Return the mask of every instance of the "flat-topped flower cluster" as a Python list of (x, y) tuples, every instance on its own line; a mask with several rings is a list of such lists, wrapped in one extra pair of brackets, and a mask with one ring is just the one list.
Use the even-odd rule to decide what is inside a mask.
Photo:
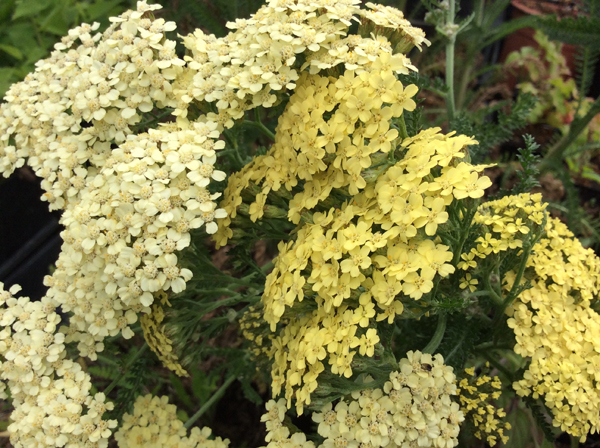
[[(439, 354), (434, 357), (428, 354), (410, 351), (399, 363), (399, 370), (391, 373), (383, 388), (368, 388), (369, 378), (365, 378), (365, 390), (353, 392), (350, 400), (342, 399), (334, 405), (330, 402), (319, 412), (313, 413), (313, 419), (318, 425), (318, 432), (325, 440), (318, 448), (348, 447), (355, 448), (362, 446), (377, 448), (420, 447), (452, 448), (458, 444), (457, 438), (464, 416), (458, 405), (451, 397), (457, 394), (456, 379), (452, 368), (444, 365), (443, 357)], [(314, 448), (314, 443), (306, 440), (305, 434), (298, 432), (290, 435), (290, 429), (283, 424), (286, 410), (285, 399), (272, 400), (266, 404), (267, 413), (260, 419), (266, 423), (268, 448), (295, 446)]]
[(7, 399), (4, 389), (7, 383), (14, 409), (11, 415), (11, 423), (8, 428), (11, 444), (16, 448), (35, 446), (53, 448), (65, 446), (107, 447), (109, 438), (117, 421), (103, 419), (105, 412), (113, 408), (112, 403), (106, 402), (104, 393), (91, 394), (92, 385), (90, 375), (82, 369), (80, 364), (69, 359), (65, 350), (65, 335), (56, 331), (61, 319), (56, 312), (56, 303), (48, 297), (34, 302), (25, 297), (14, 298), (21, 288), (15, 285), (6, 291), (0, 282), (0, 354), (4, 360), (0, 362), (0, 377), (2, 386), (0, 398)]
[[(270, 355), (274, 360), (272, 374), (274, 394), (278, 394), (284, 385), (289, 407), (293, 397), (299, 410), (310, 401), (310, 395), (318, 385), (317, 377), (326, 369), (323, 363), (327, 357), (333, 373), (349, 377), (354, 373), (351, 366), (355, 354), (372, 357), (379, 338), (373, 322), (386, 320), (390, 323), (404, 311), (405, 303), (412, 303), (431, 291), (437, 278), (443, 278), (454, 272), (453, 253), (436, 238), (437, 228), (448, 221), (446, 209), (453, 201), (481, 197), (484, 189), (491, 184), (489, 178), (479, 175), (485, 166), (475, 166), (463, 161), (467, 145), (477, 143), (465, 136), (441, 135), (438, 129), (431, 129), (388, 147), (384, 154), (393, 149), (402, 152), (401, 160), (381, 172), (369, 185), (360, 175), (362, 171), (360, 164), (357, 173), (363, 183), (361, 192), (338, 208), (312, 214), (309, 221), (299, 227), (292, 242), (280, 243), (274, 269), (268, 276), (263, 297), (264, 319), (275, 333)], [(273, 177), (273, 169), (263, 169), (268, 159), (258, 157), (255, 161), (256, 170)], [(337, 158), (330, 162), (333, 171), (343, 172), (344, 163), (336, 164), (336, 160), (346, 156), (340, 144)], [(325, 196), (313, 198), (312, 207), (329, 197), (333, 188), (330, 182), (323, 182), (328, 188)], [(288, 218), (295, 221), (294, 201), (305, 193), (300, 191), (290, 203)], [(273, 150), (273, 157), (278, 157), (276, 151), (292, 151), (286, 144)], [(304, 182), (304, 191), (315, 191), (307, 187), (311, 180)], [(370, 165), (370, 157), (366, 154), (365, 168)], [(293, 109), (296, 105), (292, 96), (289, 107)], [(356, 156), (346, 157), (356, 161)]]
[(170, 404), (167, 396), (158, 397), (149, 394), (144, 396), (139, 396), (135, 401), (132, 414), (126, 413), (123, 418), (123, 424), (115, 434), (115, 438), (120, 448), (228, 448), (229, 440), (218, 437), (210, 438), (212, 431), (209, 427), (198, 428), (194, 426), (188, 435), (183, 423), (177, 416), (177, 406)]

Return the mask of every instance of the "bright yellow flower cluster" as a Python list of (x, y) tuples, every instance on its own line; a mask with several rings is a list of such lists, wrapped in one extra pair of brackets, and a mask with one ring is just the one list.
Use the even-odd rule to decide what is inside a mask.
[(509, 439), (504, 432), (511, 429), (510, 422), (503, 423), (501, 419), (505, 417), (507, 413), (502, 409), (497, 409), (490, 401), (500, 398), (502, 385), (499, 377), (490, 377), (486, 375), (475, 376), (475, 368), (469, 368), (464, 370), (468, 377), (461, 380), (457, 391), (461, 405), (461, 409), (465, 414), (466, 419), (472, 421), (477, 430), (474, 435), (481, 440), (485, 439), (490, 446), (494, 447), (499, 440), (505, 445)]
[[(452, 448), (458, 444), (459, 425), (465, 419), (458, 404), (452, 401), (451, 396), (456, 395), (455, 375), (452, 368), (444, 365), (442, 356), (425, 354), (410, 351), (399, 363), (399, 371), (392, 372), (383, 389), (376, 388), (353, 392), (352, 399), (339, 401), (335, 406), (330, 403), (324, 406), (320, 413), (314, 413), (312, 417), (318, 425), (318, 433), (326, 439), (318, 448), (350, 448), (367, 447), (371, 448), (424, 447)], [(262, 420), (267, 422), (267, 448), (275, 448), (279, 440), (289, 435), (289, 429), (283, 425), (286, 408), (284, 399), (280, 399), (277, 403), (273, 400), (267, 403), (267, 411)], [(292, 437), (304, 437), (303, 433), (296, 433)], [(369, 386), (370, 378), (366, 379), (365, 387)]]
[[(488, 232), (477, 240), (477, 247), (462, 255), (461, 269), (477, 268), (478, 260), (503, 251), (522, 248), (531, 234), (544, 230), (542, 237), (532, 248), (521, 282), (528, 282), (532, 286), (520, 293), (506, 311), (509, 316), (508, 325), (515, 332), (516, 343), (514, 352), (531, 360), (523, 379), (512, 384), (520, 396), (542, 397), (554, 416), (553, 424), (584, 441), (588, 433), (600, 430), (600, 397), (597, 393), (596, 383), (600, 378), (600, 317), (596, 311), (600, 280), (600, 260), (591, 249), (585, 249), (564, 224), (554, 218), (546, 218), (546, 204), (541, 202), (541, 195), (521, 194), (482, 204), (473, 222), (484, 225)], [(511, 291), (517, 276), (517, 272), (511, 271), (505, 275), (503, 289)]]
[[(551, 217), (545, 226), (546, 234), (534, 248), (527, 265), (526, 277), (533, 287), (522, 292), (507, 312), (510, 317), (507, 324), (514, 330), (516, 342), (515, 353), (532, 360), (522, 380), (515, 382), (513, 386), (519, 395), (526, 396), (533, 394), (534, 399), (542, 396), (554, 417), (553, 424), (584, 441), (587, 434), (600, 431), (600, 396), (597, 392), (597, 385), (600, 380), (600, 316), (596, 311), (600, 281), (600, 260), (591, 249), (585, 249), (562, 222)], [(511, 288), (514, 281), (514, 274), (508, 277), (506, 288)]]
[[(523, 239), (529, 234), (532, 229), (536, 229), (544, 224), (546, 217), (545, 211), (547, 204), (542, 202), (542, 194), (532, 194), (527, 193), (514, 196), (506, 196), (499, 200), (486, 202), (480, 206), (477, 213), (473, 219), (473, 223), (483, 225), (486, 230), (485, 235), (480, 237), (476, 240), (477, 246), (467, 253), (463, 253), (458, 268), (466, 270), (477, 267), (477, 258), (483, 259), (493, 253), (497, 254), (504, 251), (523, 247)], [(464, 286), (476, 284), (470, 280), (470, 274)]]
[(181, 377), (189, 376), (187, 372), (180, 364), (178, 358), (173, 349), (172, 341), (165, 332), (165, 327), (161, 325), (165, 317), (163, 306), (171, 306), (168, 300), (168, 296), (163, 290), (156, 294), (160, 298), (160, 303), (155, 302), (152, 306), (152, 312), (141, 317), (140, 322), (143, 331), (144, 337), (150, 348), (157, 356), (164, 366), (171, 370)]
[[(490, 182), (487, 177), (478, 177), (482, 167), (459, 161), (465, 156), (465, 147), (475, 141), (463, 136), (443, 136), (434, 128), (405, 141), (405, 156), (349, 203), (345, 203), (340, 210), (332, 209), (325, 213), (314, 213), (312, 221), (298, 228), (295, 241), (281, 243), (273, 271), (268, 276), (263, 297), (264, 319), (276, 333), (271, 354), (274, 358), (272, 373), (274, 394), (278, 394), (284, 384), (288, 405), (294, 395), (298, 406), (310, 402), (310, 394), (317, 386), (317, 377), (325, 368), (323, 362), (327, 357), (333, 373), (348, 377), (352, 375), (351, 363), (355, 354), (372, 357), (379, 339), (376, 330), (369, 327), (374, 320), (391, 322), (404, 311), (403, 301), (417, 300), (432, 290), (436, 276), (446, 277), (456, 269), (449, 263), (454, 255), (435, 238), (437, 226), (449, 220), (445, 209), (453, 200), (481, 196)], [(281, 320), (281, 330), (277, 332), (277, 325)]]
[(145, 396), (139, 396), (134, 404), (133, 414), (125, 414), (123, 418), (123, 425), (115, 434), (115, 438), (118, 443), (119, 448), (227, 448), (229, 444), (229, 439), (223, 440), (219, 437), (209, 440), (212, 430), (207, 427), (201, 429), (197, 427), (192, 428), (190, 435), (186, 436), (186, 428), (176, 414), (176, 406), (168, 403), (168, 396), (157, 397), (149, 394)]
[(348, 70), (339, 78), (303, 74), (296, 89), (279, 121), (274, 143), (266, 155), (257, 157), (240, 171), (230, 177), (222, 206), (229, 215), (219, 222), (220, 229), (216, 236), (217, 245), (223, 246), (232, 235), (229, 225), (237, 213), (237, 208), (242, 202), (242, 194), (247, 190), (256, 190), (254, 201), (249, 205), (249, 216), (254, 222), (264, 216), (266, 200), (270, 193), (285, 189), (281, 192), (286, 198), (298, 183), (301, 189), (290, 202), (289, 219), (295, 223), (300, 222), (302, 211), (314, 208), (318, 202), (328, 198), (333, 188), (346, 189), (351, 196), (367, 185), (361, 173), (372, 165), (372, 158), (377, 153), (388, 153), (399, 133), (391, 125), (390, 120), (401, 115), (404, 110), (414, 110), (416, 104), (411, 98), (418, 92), (415, 85), (405, 87), (395, 78), (394, 71), (399, 63), (398, 55), (385, 55), (373, 62), (372, 71), (358, 74), (353, 70)]

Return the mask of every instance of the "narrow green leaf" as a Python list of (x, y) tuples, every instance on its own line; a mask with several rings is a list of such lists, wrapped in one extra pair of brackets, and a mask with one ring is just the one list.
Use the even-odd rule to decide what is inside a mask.
[(252, 386), (249, 380), (241, 380), (242, 390), (245, 398), (257, 405), (261, 405), (263, 401), (261, 397)]
[(194, 396), (198, 402), (206, 402), (217, 388), (216, 384), (219, 376), (217, 375), (207, 374), (199, 370), (194, 372), (192, 380), (192, 391)]
[(23, 55), (19, 49), (13, 46), (5, 44), (0, 44), (0, 50), (1, 50), (13, 57), (19, 60), (23, 59)]
[(13, 15), (12, 19), (15, 20), (22, 17), (30, 17), (35, 15), (41, 12), (47, 8), (51, 4), (51, 0), (22, 0), (18, 2), (18, 3), (15, 11)]
[(531, 27), (535, 27), (540, 19), (536, 16), (524, 16), (504, 23), (493, 30), (490, 34), (478, 47), (480, 49), (484, 48), (489, 45), (522, 28)]
[(496, 0), (488, 6), (486, 6), (482, 26), (483, 30), (488, 30), (492, 28), (493, 25), (496, 20), (506, 9), (510, 3), (511, 0)]

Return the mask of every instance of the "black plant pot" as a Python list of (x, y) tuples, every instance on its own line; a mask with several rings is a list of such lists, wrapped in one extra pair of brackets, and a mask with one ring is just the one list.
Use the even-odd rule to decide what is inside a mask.
[(60, 214), (56, 212), (49, 212), (47, 204), (39, 199), (43, 193), (39, 179), (35, 177), (31, 171), (25, 168), (17, 171), (9, 178), (0, 180), (0, 280), (7, 288), (14, 284), (23, 286), (20, 295), (27, 296), (34, 300), (41, 298), (47, 289), (43, 284), (43, 278), (57, 259), (62, 242), (59, 234), (62, 229), (58, 222)]

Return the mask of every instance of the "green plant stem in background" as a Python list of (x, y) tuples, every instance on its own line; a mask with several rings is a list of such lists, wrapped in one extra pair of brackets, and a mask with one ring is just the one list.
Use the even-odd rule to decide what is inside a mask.
[(229, 386), (237, 377), (233, 375), (226, 380), (223, 384), (197, 412), (192, 416), (188, 420), (183, 426), (187, 429), (195, 423), (215, 402), (223, 395), (225, 391)]
[[(451, 29), (446, 46), (446, 85), (448, 90), (446, 100), (448, 115), (448, 120), (451, 121), (454, 119), (455, 113), (454, 86), (454, 57), (456, 33)], [(449, 0), (448, 18), (447, 23), (448, 28), (454, 25), (455, 11), (455, 0)]]
[(108, 387), (104, 389), (103, 393), (107, 396), (112, 390), (121, 380), (125, 376), (127, 372), (139, 357), (145, 352), (148, 347), (147, 343), (144, 344), (129, 361), (125, 367), (122, 373), (119, 377), (114, 379), (109, 385)]
[(560, 164), (568, 147), (572, 144), (591, 121), (600, 111), (600, 97), (592, 105), (586, 115), (573, 121), (568, 133), (563, 136), (555, 145), (550, 148), (538, 166), (540, 173), (544, 173), (553, 167)]
[(423, 353), (433, 354), (440, 344), (442, 340), (445, 333), (447, 318), (447, 314), (440, 314), (438, 317), (438, 321), (436, 330), (432, 338), (425, 348), (423, 349)]
[[(466, 59), (464, 72), (462, 74), (459, 88), (457, 93), (456, 102), (456, 106), (459, 110), (463, 109), (467, 94), (469, 84), (473, 76), (473, 72), (476, 68), (476, 57), (479, 53), (479, 49), (476, 42), (467, 42)], [(475, 22), (477, 27), (481, 28), (483, 23), (485, 4), (485, 0), (477, 0), (474, 10), (475, 14)]]

